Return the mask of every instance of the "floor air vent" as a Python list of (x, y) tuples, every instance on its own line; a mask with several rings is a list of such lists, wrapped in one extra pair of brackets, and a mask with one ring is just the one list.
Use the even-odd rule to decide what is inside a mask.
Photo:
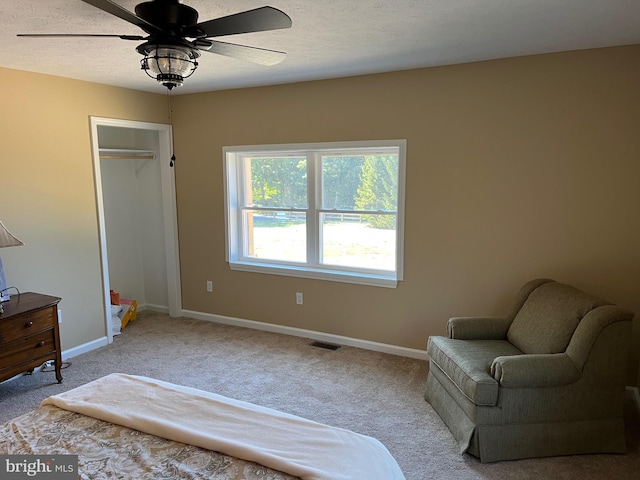
[(310, 345), (315, 347), (322, 348), (330, 350), (334, 350), (334, 351), (340, 348), (340, 345), (338, 345), (317, 341), (312, 342)]

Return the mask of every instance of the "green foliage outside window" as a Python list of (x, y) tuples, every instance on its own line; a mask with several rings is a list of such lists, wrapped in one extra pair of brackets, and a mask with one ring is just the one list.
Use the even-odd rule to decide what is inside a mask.
[(306, 158), (288, 158), (251, 158), (251, 171), (252, 201), (253, 205), (264, 207), (297, 208), (307, 208), (307, 183)]
[(364, 156), (327, 156), (322, 158), (322, 197), (324, 209), (331, 209), (352, 210), (356, 209), (356, 200), (357, 192), (361, 182), (362, 170), (365, 160)]
[[(388, 156), (366, 156), (362, 169), (360, 186), (357, 191), (356, 205), (359, 210), (373, 210), (385, 212), (397, 210), (398, 168), (398, 158), (395, 154)], [(384, 229), (396, 229), (396, 215), (363, 215), (363, 219), (373, 227)]]
[[(363, 156), (322, 156), (322, 208), (344, 210), (370, 210), (384, 212), (397, 212), (398, 172), (398, 155), (365, 155)], [(307, 196), (307, 166), (305, 157), (288, 157), (280, 158), (254, 157), (250, 159), (252, 199), (250, 203), (258, 207), (287, 208), (304, 208), (308, 207)], [(396, 229), (396, 215), (364, 214), (361, 219), (374, 228), (389, 229)]]

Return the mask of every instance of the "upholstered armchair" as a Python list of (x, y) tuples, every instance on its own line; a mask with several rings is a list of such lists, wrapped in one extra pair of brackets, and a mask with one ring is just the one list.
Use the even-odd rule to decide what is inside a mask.
[(571, 286), (546, 279), (538, 279), (525, 284), (519, 292), (509, 315), (503, 318), (489, 317), (452, 317), (447, 324), (448, 337), (434, 336), (429, 338), (427, 348), (430, 361), (425, 397), (446, 424), (459, 444), (462, 453), (467, 452), (486, 462), (534, 457), (590, 453), (626, 453), (623, 417), (624, 392), (633, 313), (587, 294)]

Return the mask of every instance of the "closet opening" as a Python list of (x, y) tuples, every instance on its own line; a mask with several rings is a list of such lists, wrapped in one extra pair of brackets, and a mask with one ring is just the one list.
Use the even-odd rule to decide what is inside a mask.
[(174, 317), (180, 316), (182, 312), (179, 271), (177, 224), (174, 170), (169, 166), (171, 153), (171, 129), (169, 125), (91, 117), (91, 130), (100, 234), (101, 261), (106, 335), (109, 343), (120, 333), (121, 325), (116, 308), (112, 309), (112, 290), (116, 291), (121, 299), (135, 300), (138, 311), (150, 310), (164, 312)]

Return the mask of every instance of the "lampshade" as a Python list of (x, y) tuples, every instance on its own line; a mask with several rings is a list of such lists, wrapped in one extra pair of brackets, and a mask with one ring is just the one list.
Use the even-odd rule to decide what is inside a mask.
[(24, 245), (24, 243), (11, 234), (0, 220), (0, 248), (4, 247), (19, 246)]
[[(18, 246), (25, 245), (23, 243), (9, 232), (0, 220), (0, 248), (5, 247)], [(9, 300), (10, 298), (4, 273), (4, 268), (0, 257), (0, 313), (3, 313), (2, 302)]]

